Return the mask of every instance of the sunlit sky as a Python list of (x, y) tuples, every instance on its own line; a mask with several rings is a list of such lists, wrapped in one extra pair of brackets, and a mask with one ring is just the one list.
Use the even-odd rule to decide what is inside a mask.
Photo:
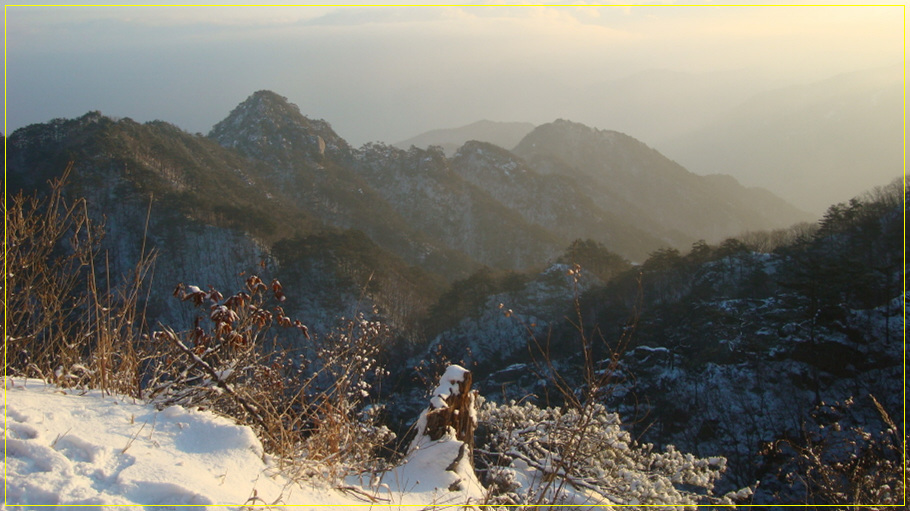
[[(904, 59), (904, 10), (902, 6), (768, 7), (730, 6), (497, 6), (480, 4), (456, 6), (110, 7), (6, 7), (6, 134), (25, 125), (61, 117), (75, 117), (91, 110), (139, 121), (163, 119), (191, 132), (206, 132), (252, 92), (267, 88), (287, 97), (309, 117), (327, 119), (340, 135), (356, 146), (368, 141), (396, 142), (430, 129), (459, 126), (481, 119), (543, 123), (558, 118), (584, 117), (585, 107), (571, 100), (605, 83), (657, 69), (697, 74), (734, 73), (747, 77), (756, 90), (819, 80), (844, 72), (881, 67), (900, 67)], [(610, 119), (577, 119), (610, 129)]]

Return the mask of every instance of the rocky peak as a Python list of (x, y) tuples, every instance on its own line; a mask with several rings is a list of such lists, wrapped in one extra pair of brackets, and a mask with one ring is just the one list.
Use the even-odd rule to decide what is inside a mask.
[(313, 120), (303, 115), (297, 105), (289, 102), (287, 98), (266, 90), (256, 92), (241, 103), (223, 120), (214, 126), (209, 135), (223, 146), (237, 149), (250, 157), (287, 165), (300, 158), (318, 163), (327, 158), (336, 158), (349, 155), (350, 146), (333, 131), (329, 123), (321, 119)]
[(541, 125), (525, 137), (514, 149), (514, 153), (537, 167), (548, 165), (552, 168), (551, 172), (575, 174), (580, 173), (601, 181), (613, 188), (620, 186), (615, 180), (639, 184), (665, 179), (691, 181), (696, 176), (639, 140), (621, 132), (592, 128), (581, 124), (563, 120), (558, 120), (552, 123)]
[(466, 157), (473, 154), (479, 156), (501, 160), (510, 160), (514, 159), (514, 155), (505, 149), (494, 144), (476, 140), (469, 140), (455, 152), (455, 157)]
[[(353, 167), (358, 174), (368, 179), (373, 187), (387, 194), (393, 193), (393, 189), (400, 187), (400, 192), (422, 183), (434, 183), (433, 187), (441, 184), (437, 181), (449, 182), (454, 176), (449, 161), (440, 147), (434, 146), (424, 149), (413, 146), (406, 150), (382, 143), (368, 143), (353, 153), (356, 160)], [(396, 198), (396, 201), (404, 199)]]
[(515, 153), (521, 156), (536, 155), (558, 156), (568, 153), (574, 153), (581, 149), (588, 153), (595, 148), (601, 151), (606, 150), (627, 150), (632, 149), (636, 151), (651, 150), (645, 144), (626, 134), (610, 130), (602, 130), (567, 120), (559, 119), (553, 122), (541, 125), (530, 132), (514, 149)]
[(95, 125), (110, 124), (115, 122), (98, 111), (91, 111), (78, 118), (71, 119), (56, 118), (46, 123), (29, 125), (16, 130), (9, 139), (10, 144), (20, 148), (25, 148), (33, 144), (62, 143), (70, 137)]
[(475, 173), (484, 174), (490, 172), (495, 172), (510, 176), (527, 173), (528, 169), (525, 162), (507, 150), (493, 144), (473, 140), (466, 143), (456, 151), (453, 160), (457, 163), (456, 167), (465, 171), (472, 168)]

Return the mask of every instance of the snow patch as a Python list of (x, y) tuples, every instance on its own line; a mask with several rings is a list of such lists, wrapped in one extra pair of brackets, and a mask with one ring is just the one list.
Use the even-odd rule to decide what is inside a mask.
[(469, 464), (461, 464), (448, 471), (444, 460), (455, 459), (462, 443), (449, 438), (424, 444), (399, 467), (364, 485), (354, 476), (346, 494), (316, 479), (298, 483), (282, 475), (251, 429), (214, 414), (174, 406), (161, 410), (129, 398), (105, 396), (97, 391), (73, 391), (60, 389), (36, 380), (5, 379), (2, 384), (6, 419), (3, 425), (6, 448), (4, 468), (7, 495), (4, 509), (21, 511), (47, 506), (119, 506), (123, 510), (141, 510), (145, 506), (197, 506), (201, 509), (241, 509), (245, 505), (282, 505), (351, 508), (363, 506), (368, 495), (380, 502), (409, 505), (461, 504), (482, 499), (483, 491)]

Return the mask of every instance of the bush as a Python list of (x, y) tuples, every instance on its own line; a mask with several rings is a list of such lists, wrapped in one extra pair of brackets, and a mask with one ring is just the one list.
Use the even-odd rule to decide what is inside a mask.
[(46, 196), (20, 194), (4, 205), (7, 227), (4, 349), (4, 376), (40, 378), (61, 387), (96, 389), (154, 401), (160, 407), (179, 405), (209, 409), (255, 427), (266, 449), (300, 477), (318, 474), (339, 477), (349, 470), (367, 470), (381, 464), (375, 452), (394, 435), (377, 423), (378, 407), (365, 407), (374, 383), (386, 373), (375, 360), (390, 336), (386, 326), (360, 317), (345, 320), (325, 338), (310, 340), (306, 326), (288, 317), (282, 307), (284, 292), (277, 279), (268, 285), (255, 276), (248, 277), (243, 290), (226, 298), (216, 290), (181, 284), (175, 289), (175, 296), (204, 312), (193, 327), (182, 332), (165, 325), (150, 335), (144, 333), (139, 297), (155, 256), (144, 251), (134, 270), (118, 284), (99, 277), (110, 273), (97, 262), (106, 260), (98, 245), (104, 234), (103, 225), (90, 219), (84, 199), (67, 200), (65, 189), (70, 166), (60, 179), (53, 180)]
[(247, 278), (244, 290), (226, 298), (216, 290), (203, 291), (195, 286), (177, 285), (175, 297), (208, 311), (208, 319), (199, 318), (194, 329), (178, 333), (167, 327), (152, 334), (158, 348), (150, 365), (149, 395), (160, 408), (176, 404), (212, 410), (254, 427), (268, 452), (275, 454), (300, 476), (320, 474), (332, 478), (342, 477), (348, 470), (359, 471), (375, 468), (377, 450), (394, 436), (386, 427), (376, 425), (376, 412), (365, 412), (363, 407), (375, 381), (386, 373), (375, 359), (390, 333), (381, 323), (368, 321), (360, 317), (342, 321), (342, 325), (324, 338), (307, 345), (310, 335), (304, 323), (286, 316), (281, 304), (284, 300), (283, 288), (276, 279), (267, 285), (256, 275)]
[(769, 445), (764, 454), (771, 459), (783, 460), (783, 465), (780, 469), (780, 480), (787, 484), (786, 493), (802, 496), (807, 508), (835, 506), (863, 506), (867, 509), (900, 506), (904, 502), (908, 469), (905, 438), (900, 429), (878, 401), (870, 394), (869, 399), (879, 413), (880, 427), (869, 427), (872, 423), (850, 398), (841, 403), (820, 404), (811, 414), (812, 421), (804, 425), (802, 437), (797, 440), (782, 440)]
[(119, 283), (101, 279), (98, 275), (109, 275), (107, 268), (96, 264), (103, 260), (98, 248), (104, 235), (103, 225), (90, 219), (84, 199), (67, 200), (63, 189), (71, 170), (70, 165), (61, 177), (52, 181), (47, 196), (25, 196), (21, 192), (4, 205), (6, 224), (6, 286), (3, 305), (6, 316), (4, 336), (4, 374), (40, 378), (62, 387), (83, 386), (136, 396), (140, 393), (140, 354), (137, 347), (142, 316), (138, 306), (144, 281), (154, 261), (154, 254), (143, 251), (134, 271)]
[(733, 505), (733, 498), (743, 498), (751, 493), (747, 490), (717, 498), (711, 494), (714, 484), (724, 471), (726, 460), (721, 457), (701, 459), (668, 446), (665, 452), (657, 452), (651, 444), (636, 444), (622, 427), (618, 416), (597, 403), (578, 409), (539, 408), (529, 402), (504, 404), (484, 403), (479, 410), (479, 427), (487, 432), (477, 449), (486, 484), (492, 489), (496, 502), (515, 505), (570, 504), (599, 504), (693, 506), (704, 503)]

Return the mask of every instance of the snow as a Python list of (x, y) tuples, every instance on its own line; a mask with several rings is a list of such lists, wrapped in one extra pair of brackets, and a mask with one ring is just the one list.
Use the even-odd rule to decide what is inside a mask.
[(186, 293), (190, 295), (197, 294), (204, 294), (204, 292), (198, 287), (194, 285), (188, 285), (186, 288)]
[(477, 479), (468, 456), (461, 457), (461, 450), (467, 447), (464, 443), (455, 439), (454, 434), (432, 441), (425, 435), (418, 436), (401, 466), (382, 475), (382, 483), (391, 486), (390, 490), (397, 490), (399, 494), (391, 493), (391, 502), (416, 505), (441, 504), (449, 505), (471, 501), (476, 502), (483, 501), (486, 492)]
[(431, 401), (436, 409), (445, 408), (446, 406), (444, 399), (449, 397), (458, 395), (459, 391), (459, 384), (464, 380), (465, 374), (470, 371), (458, 365), (453, 364), (448, 366), (444, 374), (440, 377), (440, 381), (433, 393), (433, 397)]
[[(424, 410), (420, 415), (416, 428), (417, 433), (411, 443), (403, 464), (396, 469), (384, 475), (384, 479), (394, 478), (399, 484), (403, 484), (410, 498), (419, 497), (417, 503), (450, 504), (454, 502), (483, 501), (486, 491), (480, 483), (473, 469), (472, 458), (469, 448), (464, 442), (457, 439), (454, 429), (449, 427), (447, 432), (435, 441), (426, 433), (427, 425), (427, 417), (431, 410), (438, 410), (448, 407), (445, 399), (460, 394), (459, 384), (464, 381), (469, 371), (460, 365), (449, 365), (441, 377), (430, 401), (431, 407)], [(470, 413), (477, 423), (472, 397)]]
[(327, 506), (354, 507), (376, 502), (386, 504), (460, 504), (481, 498), (484, 492), (468, 466), (446, 471), (460, 443), (447, 438), (425, 443), (399, 467), (375, 477), (347, 477), (345, 492), (321, 480), (292, 481), (279, 470), (276, 460), (263, 452), (262, 445), (251, 429), (211, 413), (174, 406), (161, 410), (129, 398), (103, 395), (98, 391), (63, 390), (36, 380), (6, 379), (3, 384), (6, 504), (4, 510), (26, 510), (48, 505), (115, 505), (127, 510), (156, 505), (226, 506), (234, 510), (246, 505), (290, 505), (317, 508)]

